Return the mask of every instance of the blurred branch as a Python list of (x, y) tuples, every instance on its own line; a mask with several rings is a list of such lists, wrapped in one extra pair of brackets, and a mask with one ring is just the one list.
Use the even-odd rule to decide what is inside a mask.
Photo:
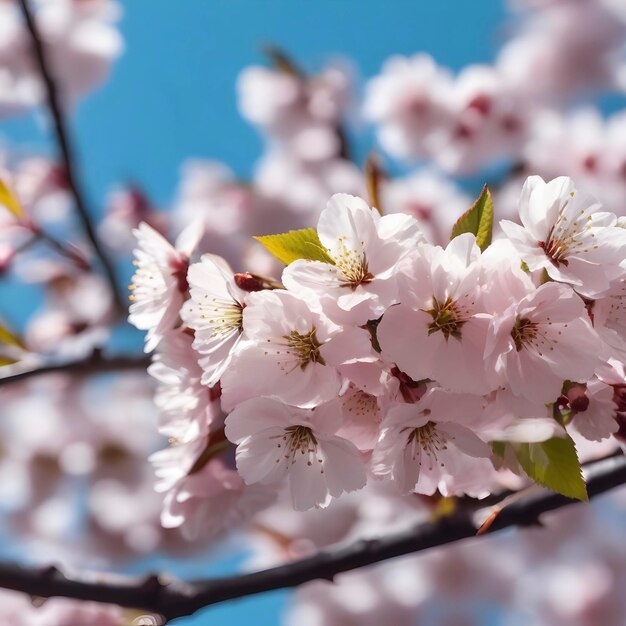
[(68, 362), (53, 363), (3, 376), (0, 376), (0, 387), (7, 384), (21, 381), (38, 376), (55, 373), (73, 374), (83, 376), (109, 372), (113, 372), (138, 369), (145, 371), (150, 363), (150, 355), (105, 357), (99, 350), (95, 350), (92, 354), (82, 359)]
[[(333, 580), (337, 574), (377, 563), (386, 559), (417, 552), (475, 536), (477, 529), (470, 512), (461, 510), (454, 516), (442, 518), (435, 522), (420, 523), (411, 528), (374, 539), (364, 539), (351, 544), (335, 545), (320, 551), (311, 557), (259, 572), (190, 583), (164, 580), (156, 576), (140, 579), (118, 579), (108, 582), (89, 582), (70, 579), (54, 568), (43, 570), (8, 564), (0, 564), (0, 587), (28, 593), (35, 597), (60, 596), (113, 604), (161, 615), (168, 620), (187, 615), (210, 605), (233, 599), (282, 588), (291, 588), (316, 579)], [(530, 492), (504, 508), (488, 530), (487, 535), (506, 528), (540, 524), (539, 515), (578, 502), (544, 489)], [(589, 496), (593, 497), (626, 483), (626, 456), (621, 454), (587, 464), (585, 468)]]
[(78, 180), (73, 152), (60, 102), (58, 90), (47, 61), (42, 40), (27, 0), (18, 0), (23, 14), (26, 26), (30, 34), (37, 64), (45, 87), (47, 102), (52, 117), (57, 144), (60, 150), (68, 186), (85, 233), (96, 255), (99, 259), (111, 289), (115, 302), (116, 308), (120, 315), (125, 315), (126, 305), (117, 288), (114, 270), (99, 241), (82, 193)]
[(46, 243), (59, 254), (73, 262), (80, 270), (89, 271), (91, 267), (87, 259), (81, 254), (79, 250), (70, 244), (66, 245), (42, 230), (38, 229), (33, 231), (36, 240), (40, 240)]

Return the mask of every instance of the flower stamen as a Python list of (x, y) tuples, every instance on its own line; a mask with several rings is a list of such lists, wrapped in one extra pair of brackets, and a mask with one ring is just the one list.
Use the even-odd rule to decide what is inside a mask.
[(463, 312), (460, 306), (449, 297), (442, 304), (433, 295), (433, 308), (424, 311), (432, 316), (433, 320), (428, 326), (428, 336), (440, 331), (442, 332), (446, 340), (451, 336), (459, 340), (461, 339), (461, 328), (468, 319), (464, 319)]

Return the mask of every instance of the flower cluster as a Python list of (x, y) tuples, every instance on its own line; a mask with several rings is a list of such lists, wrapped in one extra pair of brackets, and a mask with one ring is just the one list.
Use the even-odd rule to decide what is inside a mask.
[[(162, 429), (173, 445), (156, 456), (174, 525), (195, 514), (197, 526), (212, 527), (205, 516), (242, 519), (264, 505), (284, 486), (296, 510), (327, 506), (332, 499), (364, 487), (369, 480), (391, 482), (402, 493), (486, 496), (497, 482), (497, 469), (507, 467), (567, 493), (565, 485), (551, 484), (552, 446), (573, 446), (571, 432), (598, 441), (617, 431), (615, 391), (624, 380), (626, 305), (626, 231), (619, 220), (564, 177), (546, 182), (535, 175), (525, 182), (519, 202), (519, 223), (502, 220), (500, 237), (491, 244), (492, 203), (487, 189), (470, 211), (459, 219), (446, 248), (429, 243), (414, 216), (401, 212), (382, 215), (357, 196), (334, 194), (321, 214), (316, 228), (258, 239), (286, 265), (280, 282), (251, 273), (235, 273), (222, 258), (208, 253), (190, 263), (198, 236), (186, 232), (175, 248), (144, 223), (139, 229), (130, 320), (148, 333), (146, 349), (158, 348), (151, 371), (161, 385), (157, 395)], [(578, 463), (568, 467), (560, 462), (559, 470), (581, 481)]]

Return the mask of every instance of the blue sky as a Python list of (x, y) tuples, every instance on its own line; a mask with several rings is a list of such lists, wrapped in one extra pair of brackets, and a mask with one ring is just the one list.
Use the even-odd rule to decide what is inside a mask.
[[(224, 161), (241, 177), (249, 176), (263, 146), (257, 134), (240, 117), (236, 108), (235, 79), (244, 66), (264, 61), (259, 49), (265, 43), (274, 43), (290, 53), (305, 69), (314, 70), (337, 54), (352, 59), (362, 79), (374, 75), (388, 55), (429, 51), (440, 63), (456, 69), (470, 63), (490, 61), (510, 28), (502, 0), (395, 0), (271, 0), (126, 0), (121, 26), (127, 50), (115, 67), (110, 81), (81, 104), (71, 125), (80, 152), (80, 166), (94, 213), (99, 214), (106, 191), (117, 182), (133, 180), (141, 184), (158, 204), (166, 204), (174, 194), (181, 164), (189, 157), (209, 157)], [(180, 626), (215, 624), (270, 626), (277, 624), (289, 592), (279, 592), (218, 606), (195, 618), (179, 620)], [(0, 134), (12, 142), (44, 150), (51, 149), (41, 117), (33, 116), (0, 124)], [(27, 296), (12, 306), (12, 318), (25, 317), (35, 301)], [(362, 155), (370, 147), (370, 134), (358, 143)]]

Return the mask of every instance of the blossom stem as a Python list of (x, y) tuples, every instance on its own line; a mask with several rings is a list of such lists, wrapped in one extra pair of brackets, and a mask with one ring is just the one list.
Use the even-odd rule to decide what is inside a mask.
[(73, 200), (81, 223), (85, 233), (93, 249), (101, 264), (112, 293), (117, 311), (121, 315), (126, 314), (126, 305), (118, 289), (113, 266), (99, 241), (82, 193), (77, 176), (73, 151), (61, 106), (58, 89), (49, 67), (41, 37), (32, 12), (27, 0), (18, 0), (20, 5), (26, 26), (30, 34), (36, 62), (40, 72), (45, 88), (47, 104), (51, 114), (56, 139), (63, 163), (68, 188)]
[(63, 373), (83, 376), (107, 372), (113, 372), (129, 370), (141, 370), (145, 371), (150, 363), (150, 355), (128, 356), (105, 356), (97, 349), (92, 354), (82, 359), (57, 363), (50, 363), (34, 368), (16, 372), (0, 378), (0, 386), (16, 382), (20, 382), (30, 378), (52, 373)]

